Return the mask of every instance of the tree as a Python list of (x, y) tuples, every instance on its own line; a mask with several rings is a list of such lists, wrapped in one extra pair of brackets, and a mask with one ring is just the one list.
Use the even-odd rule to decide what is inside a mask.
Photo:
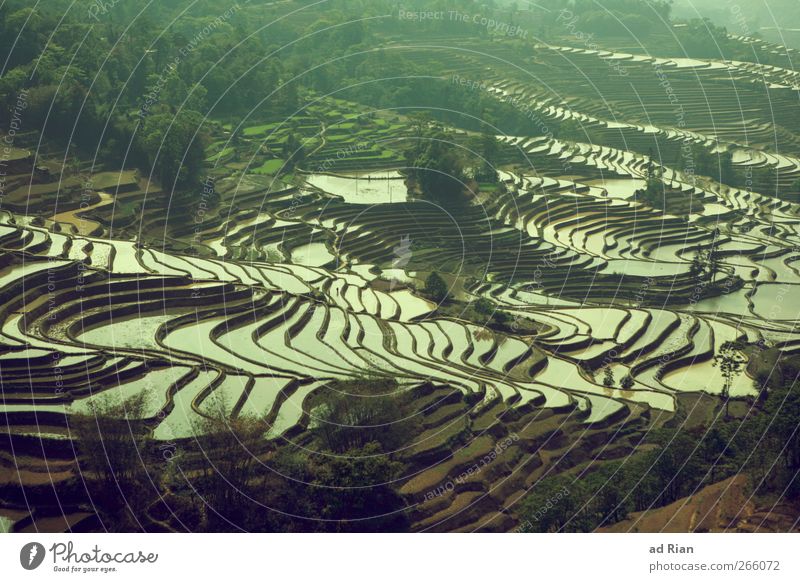
[(29, 62), (37, 56), (42, 54), (42, 49), (47, 43), (47, 33), (56, 29), (55, 23), (48, 21), (49, 17), (44, 10), (27, 7), (12, 12), (5, 5), (0, 13), (0, 53), (8, 57), (7, 66), (12, 68)]
[[(346, 531), (406, 531), (408, 524), (404, 509), (405, 503), (392, 486), (403, 473), (405, 467), (382, 448), (378, 442), (370, 442), (362, 447), (332, 454), (326, 451), (315, 452), (308, 447), (286, 446), (280, 447), (271, 461), (263, 486), (258, 494), (267, 506), (311, 519), (296, 519), (275, 511), (265, 511), (267, 519), (276, 523), (270, 526), (273, 531), (341, 532)], [(258, 531), (270, 531), (262, 524), (255, 527)]]
[(296, 80), (287, 80), (281, 90), (278, 99), (282, 104), (285, 112), (289, 114), (294, 114), (297, 110), (299, 106), (299, 90), (298, 81)]
[(522, 502), (520, 509), (520, 516), (522, 523), (529, 527), (526, 531), (547, 533), (552, 532), (583, 532), (591, 529), (591, 523), (583, 500), (585, 496), (584, 485), (580, 480), (573, 480), (566, 476), (557, 475), (537, 481)]
[(615, 384), (615, 380), (612, 368), (609, 366), (605, 366), (603, 370), (603, 385), (608, 388), (612, 388)]
[(414, 148), (409, 151), (411, 156), (409, 161), (413, 162), (416, 158), (422, 154), (426, 146), (429, 129), (433, 122), (432, 117), (426, 112), (411, 114), (410, 118), (412, 133), (414, 140)]
[(800, 179), (796, 179), (792, 184), (790, 190), (791, 195), (792, 193), (793, 198), (797, 199), (800, 198)]
[(438, 132), (429, 137), (427, 143), (418, 142), (418, 148), (421, 144), (422, 150), (413, 161), (409, 170), (409, 174), (418, 185), (423, 195), (432, 200), (449, 207), (457, 206), (467, 201), (464, 193), (467, 177), (463, 158), (456, 146), (452, 144), (444, 133)]
[(365, 377), (348, 381), (334, 382), (322, 388), (316, 396), (314, 411), (315, 427), (312, 431), (326, 449), (339, 453), (361, 448), (372, 442), (378, 442), (384, 450), (390, 451), (398, 447), (414, 433), (415, 426), (410, 425), (419, 415), (410, 414), (407, 421), (402, 412), (406, 404), (407, 392), (399, 391), (397, 383), (391, 378)]
[(645, 170), (645, 175), (646, 183), (645, 188), (634, 192), (634, 199), (638, 202), (646, 204), (654, 208), (664, 209), (666, 205), (666, 190), (665, 185), (661, 178), (661, 172), (652, 161), (649, 157)]
[(203, 527), (209, 531), (236, 531), (240, 528), (253, 529), (261, 516), (253, 513), (259, 509), (252, 500), (258, 495), (257, 484), (262, 477), (263, 466), (258, 457), (266, 447), (264, 436), (266, 424), (263, 419), (255, 416), (240, 416), (233, 418), (223, 398), (212, 397), (211, 415), (195, 423), (194, 427), (196, 450), (179, 458), (177, 462), (180, 472), (190, 482), (190, 490), (198, 495), (205, 517)]
[(728, 447), (741, 450), (752, 457), (750, 469), (756, 482), (761, 482), (759, 489), (765, 492), (777, 493), (788, 499), (800, 499), (800, 487), (797, 476), (800, 465), (800, 393), (798, 387), (798, 377), (800, 373), (800, 358), (783, 354), (775, 347), (760, 353), (756, 363), (760, 370), (757, 375), (770, 396), (762, 401), (763, 414), (746, 420), (741, 432), (745, 437), (745, 441), (737, 447)]
[(708, 252), (703, 249), (699, 248), (695, 250), (690, 266), (689, 273), (693, 279), (705, 280), (706, 276), (708, 261)]
[(632, 389), (634, 385), (634, 382), (633, 378), (629, 375), (625, 375), (622, 379), (620, 383), (620, 387), (624, 390), (628, 390)]
[(557, 129), (557, 138), (564, 141), (585, 142), (591, 142), (593, 141), (586, 127), (580, 122), (573, 118), (571, 118), (562, 122)]
[(721, 261), (718, 253), (716, 247), (712, 247), (708, 253), (708, 273), (707, 278), (713, 283), (720, 268)]
[(765, 195), (779, 197), (780, 193), (777, 188), (778, 178), (778, 171), (776, 167), (768, 166), (758, 167), (752, 170), (752, 178), (753, 188), (757, 191)]
[(651, 504), (658, 506), (663, 506), (693, 492), (704, 476), (700, 456), (697, 451), (697, 443), (696, 438), (685, 431), (680, 431), (675, 434), (666, 434), (661, 438), (655, 439), (661, 450), (654, 453), (655, 461), (650, 472), (644, 471), (652, 481), (650, 485)]
[(449, 291), (446, 281), (435, 271), (430, 273), (425, 282), (424, 292), (435, 301), (438, 303), (443, 303), (449, 298)]
[(239, 161), (241, 158), (241, 151), (244, 145), (243, 130), (242, 126), (238, 126), (234, 128), (234, 129), (230, 137), (230, 143), (234, 150), (234, 155), (233, 157), (234, 161)]
[(74, 431), (81, 455), (80, 462), (83, 477), (93, 504), (104, 517), (103, 521), (118, 531), (141, 530), (144, 511), (159, 495), (157, 486), (163, 462), (147, 463), (147, 451), (151, 449), (146, 440), (146, 431), (140, 421), (145, 418), (149, 393), (144, 391), (123, 401), (106, 394), (98, 396), (90, 403), (88, 411), (73, 415), (70, 419), (70, 426)]
[(705, 462), (710, 465), (710, 483), (716, 482), (717, 473), (724, 461), (724, 456), (728, 448), (728, 444), (721, 434), (718, 428), (714, 427), (706, 434), (702, 444), (701, 451), (702, 456)]
[(482, 315), (486, 316), (490, 316), (494, 314), (496, 310), (495, 304), (492, 301), (485, 297), (480, 297), (475, 301), (474, 306), (476, 312)]
[(721, 396), (725, 402), (725, 417), (729, 417), (730, 390), (732, 386), (734, 378), (740, 374), (743, 364), (746, 363), (746, 358), (742, 355), (741, 350), (742, 346), (736, 342), (727, 341), (721, 344), (718, 354), (714, 356), (713, 367), (719, 367), (724, 381)]
[(630, 485), (625, 481), (627, 476), (623, 466), (615, 467), (606, 466), (587, 476), (585, 480), (585, 489), (588, 495), (587, 501), (590, 506), (590, 510), (595, 522), (592, 524), (592, 529), (612, 524), (627, 518), (633, 501), (628, 494)]
[(304, 147), (298, 136), (298, 131), (296, 128), (292, 128), (283, 146), (283, 154), (286, 161), (286, 166), (292, 168), (300, 165), (304, 161), (306, 156)]
[(724, 150), (719, 155), (719, 182), (728, 185), (734, 185), (737, 181), (737, 173), (733, 164), (733, 157), (730, 151)]
[(769, 429), (771, 433), (769, 437), (773, 447), (774, 453), (770, 456), (774, 459), (780, 458), (779, 477), (779, 491), (787, 490), (788, 495), (800, 496), (800, 486), (797, 482), (797, 476), (800, 469), (800, 431), (798, 427), (800, 423), (800, 394), (795, 386), (790, 385), (784, 388), (786, 396), (780, 400), (776, 398), (773, 405), (776, 410), (771, 410), (774, 421), (770, 424)]
[(708, 276), (712, 284), (716, 278), (716, 275), (720, 268), (721, 261), (719, 253), (716, 248), (720, 237), (720, 232), (719, 228), (714, 228), (712, 235), (712, 244), (708, 251), (707, 257), (708, 263)]
[(478, 182), (489, 183), (494, 183), (498, 181), (498, 174), (495, 165), (497, 161), (499, 150), (497, 140), (490, 130), (490, 124), (488, 122), (482, 129), (481, 135), (475, 139), (471, 145), (471, 150), (479, 152), (481, 158), (476, 161), (475, 178)]
[(166, 190), (170, 191), (174, 188), (184, 188), (199, 184), (202, 180), (202, 170), (209, 138), (203, 127), (203, 118), (198, 112), (184, 110), (175, 115), (164, 113), (148, 116), (140, 130), (138, 142), (140, 152), (152, 172)]
[(715, 229), (711, 246), (706, 249), (696, 249), (690, 264), (689, 273), (691, 277), (706, 282), (714, 282), (716, 278), (716, 274), (720, 271), (721, 259), (719, 254), (716, 250), (717, 239), (719, 235), (719, 231)]

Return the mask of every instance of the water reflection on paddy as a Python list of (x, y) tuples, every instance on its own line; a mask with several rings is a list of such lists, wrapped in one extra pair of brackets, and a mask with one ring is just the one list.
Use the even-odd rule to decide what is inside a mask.
[(326, 192), (340, 196), (348, 203), (357, 204), (375, 204), (405, 202), (408, 198), (408, 192), (402, 175), (396, 171), (385, 171), (350, 176), (323, 174), (314, 174), (307, 178), (308, 183)]

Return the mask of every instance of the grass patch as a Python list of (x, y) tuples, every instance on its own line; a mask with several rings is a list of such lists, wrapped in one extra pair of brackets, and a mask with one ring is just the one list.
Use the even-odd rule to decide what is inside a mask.
[(253, 171), (254, 174), (264, 175), (263, 174), (275, 175), (284, 167), (285, 161), (281, 159), (271, 159), (266, 161), (258, 168)]
[(332, 142), (347, 142), (354, 141), (352, 135), (345, 133), (341, 134), (335, 134), (326, 136), (327, 141)]
[(248, 127), (243, 130), (243, 135), (249, 137), (254, 136), (263, 135), (275, 129), (280, 123), (275, 122), (275, 123), (266, 124), (257, 126)]
[(206, 159), (206, 161), (211, 162), (215, 162), (220, 160), (234, 153), (235, 149), (234, 147), (227, 147), (215, 154), (214, 154)]

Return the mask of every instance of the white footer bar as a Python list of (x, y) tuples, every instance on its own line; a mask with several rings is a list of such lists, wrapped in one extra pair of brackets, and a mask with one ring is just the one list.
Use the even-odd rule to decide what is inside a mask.
[(191, 582), (219, 578), (224, 582), (242, 580), (241, 576), (257, 576), (257, 580), (314, 580), (358, 582), (456, 580), (480, 581), (573, 579), (626, 581), (691, 579), (702, 580), (798, 580), (799, 537), (794, 534), (452, 534), (399, 535), (323, 534), (93, 534), (59, 535), (9, 534), (0, 536), (0, 580), (96, 579), (122, 581), (170, 580)]

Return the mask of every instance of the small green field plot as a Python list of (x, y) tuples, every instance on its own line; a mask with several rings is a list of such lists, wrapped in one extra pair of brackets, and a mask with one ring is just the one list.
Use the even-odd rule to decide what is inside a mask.
[(353, 141), (353, 135), (346, 133), (339, 134), (330, 134), (326, 135), (326, 140), (333, 142), (340, 142), (344, 143)]
[[(242, 132), (245, 137), (264, 136), (274, 131), (279, 128), (282, 124), (278, 122), (274, 122), (276, 123), (271, 123), (255, 126), (246, 127)], [(285, 124), (282, 126), (285, 127)]]
[(211, 162), (218, 162), (225, 159), (230, 156), (235, 152), (235, 148), (233, 146), (229, 146), (224, 148), (218, 152), (208, 157), (206, 161)]
[(352, 122), (343, 122), (341, 123), (337, 123), (332, 125), (328, 128), (330, 132), (338, 133), (344, 131), (348, 131), (357, 126)]
[(253, 171), (253, 173), (258, 174), (263, 174), (274, 175), (281, 171), (285, 166), (285, 161), (281, 159), (271, 159), (266, 161), (260, 166)]

